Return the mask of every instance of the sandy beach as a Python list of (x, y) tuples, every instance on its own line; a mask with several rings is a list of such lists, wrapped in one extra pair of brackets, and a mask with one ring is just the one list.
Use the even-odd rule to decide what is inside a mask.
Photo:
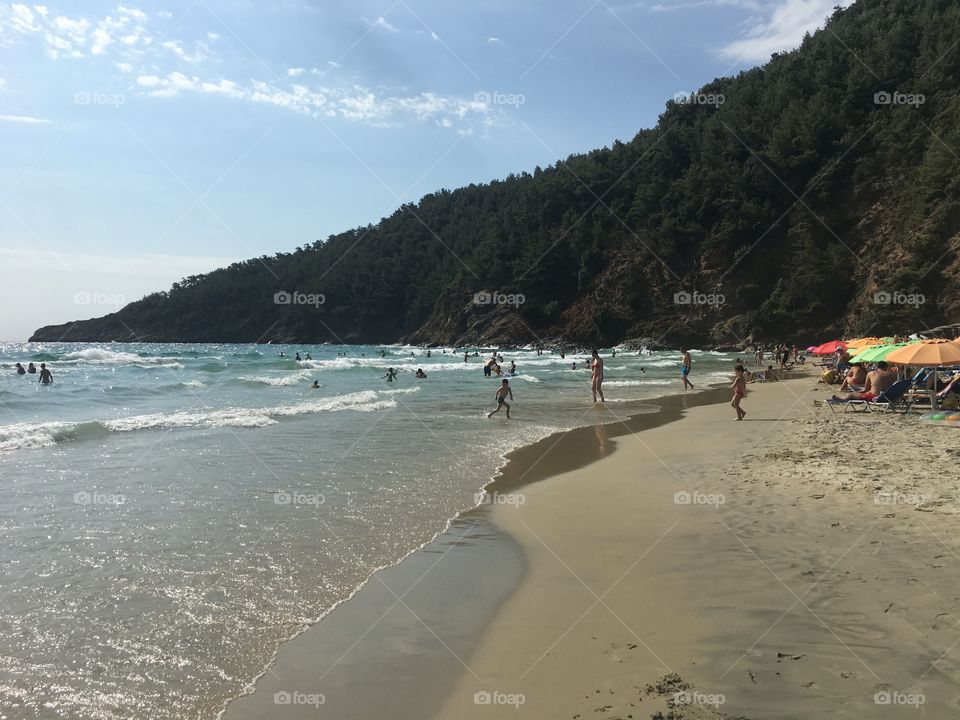
[[(826, 395), (809, 375), (782, 382), (750, 385), (744, 422), (735, 422), (726, 389), (667, 399), (633, 421), (572, 431), (518, 451), (491, 490), (493, 501), (466, 515), (437, 541), (388, 571), (423, 594), (419, 607), (401, 608), (372, 581), (350, 601), (284, 648), (252, 693), (232, 703), (223, 717), (580, 718), (648, 718), (945, 717), (958, 711), (960, 626), (951, 570), (960, 551), (951, 526), (958, 507), (956, 481), (942, 471), (956, 455), (953, 429), (923, 425), (916, 416), (834, 414), (812, 402)], [(446, 551), (468, 527), (486, 528), (472, 552)], [(314, 705), (278, 696), (277, 692), (315, 694)], [(350, 671), (338, 681), (326, 669), (331, 659)], [(388, 621), (399, 608), (408, 615), (405, 624)]]

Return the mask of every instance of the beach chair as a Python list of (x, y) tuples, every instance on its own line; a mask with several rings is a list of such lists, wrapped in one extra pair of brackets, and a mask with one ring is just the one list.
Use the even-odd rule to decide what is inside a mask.
[(879, 394), (874, 401), (869, 401), (860, 399), (842, 400), (827, 399), (823, 402), (836, 414), (836, 407), (842, 407), (844, 413), (851, 409), (855, 412), (872, 412), (876, 410), (883, 412), (895, 412), (900, 405), (905, 405), (908, 412), (912, 403), (905, 399), (906, 392), (910, 387), (910, 380), (900, 380), (895, 382), (885, 391)]

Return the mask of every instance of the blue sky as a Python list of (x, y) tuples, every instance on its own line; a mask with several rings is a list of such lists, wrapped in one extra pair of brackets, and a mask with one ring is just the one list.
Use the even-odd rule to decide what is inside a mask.
[(399, 205), (442, 187), (452, 188), (554, 163), (559, 157), (629, 139), (640, 129), (654, 125), (668, 98), (769, 59), (770, 53), (793, 48), (829, 14), (837, 0), (541, 0), (453, 3), (436, 0), (275, 1), (213, 0), (117, 3), (90, 1), (38, 5), (0, 2), (0, 259), (0, 339), (24, 339), (39, 325), (102, 315), (180, 278), (241, 259), (290, 249), (390, 214)]

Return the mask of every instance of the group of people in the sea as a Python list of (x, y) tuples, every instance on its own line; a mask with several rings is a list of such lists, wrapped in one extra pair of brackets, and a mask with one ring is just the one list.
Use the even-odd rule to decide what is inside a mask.
[(29, 362), (26, 368), (19, 361), (15, 365), (15, 370), (18, 375), (23, 376), (29, 374), (39, 374), (39, 384), (48, 385), (53, 383), (53, 377), (51, 371), (46, 367), (45, 363), (41, 362), (39, 372), (33, 362)]

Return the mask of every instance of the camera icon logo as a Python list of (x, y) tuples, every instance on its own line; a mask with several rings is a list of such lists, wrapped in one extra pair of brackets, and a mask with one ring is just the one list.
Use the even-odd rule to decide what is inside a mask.
[(274, 503), (278, 505), (289, 505), (292, 501), (292, 497), (291, 493), (287, 492), (275, 492), (274, 495)]
[(274, 693), (273, 700), (274, 704), (281, 705), (287, 705), (291, 704), (292, 700), (292, 694), (286, 691), (279, 691)]
[(892, 298), (891, 293), (884, 291), (879, 291), (874, 294), (874, 304), (889, 305)]
[(891, 94), (885, 91), (880, 91), (874, 94), (874, 100), (875, 104), (880, 105), (890, 105), (893, 99)]
[(491, 704), (492, 700), (491, 692), (483, 691), (479, 691), (474, 694), (473, 698), (474, 704), (479, 705), (487, 705)]
[(674, 303), (678, 305), (690, 305), (692, 302), (692, 296), (690, 292), (682, 291), (674, 294)]
[(274, 294), (274, 303), (280, 305), (288, 305), (292, 303), (292, 294), (286, 291), (280, 291)]
[(684, 491), (680, 491), (674, 494), (673, 499), (675, 504), (682, 505), (687, 505), (691, 504), (692, 500), (691, 492)]

